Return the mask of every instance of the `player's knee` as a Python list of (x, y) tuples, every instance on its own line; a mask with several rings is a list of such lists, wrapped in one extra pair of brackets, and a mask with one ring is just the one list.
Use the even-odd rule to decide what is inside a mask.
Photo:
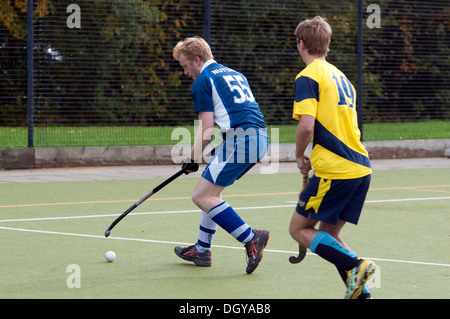
[(291, 223), (289, 227), (289, 232), (292, 238), (298, 242), (300, 244), (305, 247), (309, 247), (311, 240), (310, 236), (311, 232), (311, 228), (305, 227), (307, 228), (299, 227), (299, 226), (292, 223)]
[(303, 229), (299, 227), (293, 223), (291, 223), (289, 227), (289, 232), (292, 238), (297, 241), (299, 242), (302, 241), (303, 237)]
[(206, 194), (194, 190), (194, 191), (191, 197), (192, 200), (195, 205), (204, 211), (207, 212), (209, 211), (207, 196)]
[(295, 212), (293, 216), (289, 225), (289, 232), (292, 238), (293, 238), (298, 241), (299, 237), (301, 236), (302, 232), (305, 227), (305, 225), (303, 222), (304, 218)]

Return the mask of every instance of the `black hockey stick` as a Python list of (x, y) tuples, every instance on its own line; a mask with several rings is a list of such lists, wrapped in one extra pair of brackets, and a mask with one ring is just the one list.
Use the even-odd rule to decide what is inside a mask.
[[(295, 264), (299, 263), (305, 258), (307, 251), (306, 247), (303, 246), (299, 244), (299, 253), (297, 256), (293, 256), (295, 255), (289, 257), (289, 261), (291, 264)], [(303, 191), (306, 187), (308, 182), (308, 177), (306, 176), (303, 177), (303, 182), (302, 189)]]
[(111, 231), (115, 226), (118, 223), (127, 215), (143, 202), (174, 180), (180, 176), (186, 173), (185, 170), (180, 170), (175, 174), (156, 187), (136, 202), (115, 220), (113, 222), (106, 230), (105, 233), (105, 237), (108, 237), (110, 235)]
[(295, 255), (289, 257), (289, 261), (291, 264), (295, 264), (299, 263), (305, 258), (307, 251), (307, 249), (303, 246), (299, 244), (299, 253), (297, 256), (293, 256)]
[[(295, 255), (289, 257), (289, 262), (292, 264), (296, 264), (301, 262), (305, 257), (307, 252), (307, 248), (299, 244), (299, 253), (297, 256), (293, 256)], [(303, 176), (302, 191), (305, 190), (309, 180), (308, 176)], [(307, 164), (309, 163), (309, 160), (304, 160), (304, 163)]]

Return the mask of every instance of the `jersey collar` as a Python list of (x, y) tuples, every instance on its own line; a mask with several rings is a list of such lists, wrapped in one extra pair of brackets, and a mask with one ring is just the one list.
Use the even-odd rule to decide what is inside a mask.
[(204, 64), (201, 69), (200, 73), (203, 72), (204, 69), (210, 65), (214, 63), (217, 63), (215, 60), (211, 59), (206, 62)]

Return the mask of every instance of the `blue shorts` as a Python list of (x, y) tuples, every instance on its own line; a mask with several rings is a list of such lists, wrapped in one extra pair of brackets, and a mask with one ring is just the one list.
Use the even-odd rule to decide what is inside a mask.
[(300, 193), (299, 200), (296, 208), (296, 212), (305, 217), (324, 222), (335, 225), (340, 219), (357, 225), (370, 184), (371, 174), (360, 178), (343, 180), (336, 180), (324, 179), (314, 176), (310, 180), (305, 190)]
[(233, 133), (227, 132), (226, 136), (221, 144), (216, 148), (215, 153), (210, 160), (201, 176), (214, 184), (219, 186), (226, 187), (232, 184), (246, 173), (257, 163), (264, 157), (268, 150), (269, 140), (267, 130), (260, 128), (249, 128), (245, 130), (236, 129)]

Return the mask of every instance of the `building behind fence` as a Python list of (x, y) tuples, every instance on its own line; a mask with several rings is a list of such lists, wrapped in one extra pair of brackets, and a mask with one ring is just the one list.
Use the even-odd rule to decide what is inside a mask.
[(265, 116), (267, 124), (276, 127), (283, 126), (282, 134), (294, 136), (295, 124), (292, 115), (294, 77), (304, 66), (299, 57), (293, 32), (299, 21), (319, 15), (325, 17), (334, 30), (327, 60), (342, 70), (358, 90), (358, 110), (361, 128), (372, 127), (370, 140), (385, 139), (390, 129), (402, 125), (404, 130), (416, 130), (415, 138), (450, 138), (450, 57), (448, 36), (450, 7), (446, 0), (432, 1), (366, 1), (214, 0), (174, 0), (164, 1), (142, 0), (74, 0), (70, 3), (58, 0), (1, 1), (0, 7), (0, 148), (21, 147), (105, 146), (126, 145), (154, 145), (170, 143), (168, 126), (192, 126), (195, 118), (190, 92), (192, 80), (184, 75), (178, 62), (172, 58), (172, 49), (177, 42), (189, 36), (201, 35), (210, 42), (215, 60), (245, 74)]

